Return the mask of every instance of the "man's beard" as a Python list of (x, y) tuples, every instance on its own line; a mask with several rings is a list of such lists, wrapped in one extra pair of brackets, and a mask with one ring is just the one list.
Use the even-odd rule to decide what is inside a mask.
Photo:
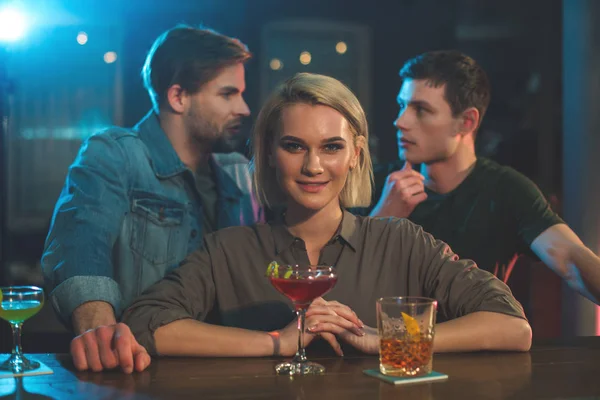
[(214, 142), (212, 146), (212, 152), (217, 153), (223, 153), (238, 152), (242, 151), (246, 139), (246, 135), (239, 131), (233, 133), (228, 130), (234, 127), (238, 129), (241, 127), (241, 120), (236, 120), (227, 124), (214, 138)]
[(241, 122), (239, 119), (228, 123), (221, 129), (217, 125), (205, 123), (198, 124), (193, 127), (193, 132), (192, 137), (200, 143), (212, 153), (229, 153), (242, 150), (244, 145), (245, 137), (241, 132), (232, 133), (228, 130), (233, 127), (239, 127)]
[(211, 146), (213, 153), (229, 153), (239, 151), (242, 145), (242, 135), (230, 135), (224, 132), (217, 136)]

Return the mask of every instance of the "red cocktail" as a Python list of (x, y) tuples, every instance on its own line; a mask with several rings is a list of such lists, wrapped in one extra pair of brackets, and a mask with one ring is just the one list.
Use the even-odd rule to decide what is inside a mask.
[(303, 335), (305, 322), (305, 314), (312, 301), (330, 291), (337, 282), (337, 274), (334, 267), (326, 266), (306, 266), (290, 265), (280, 266), (272, 263), (267, 270), (267, 275), (272, 285), (281, 293), (287, 297), (293, 302), (298, 318), (298, 326), (299, 336), (297, 353), (291, 361), (279, 364), (275, 368), (278, 374), (293, 375), (322, 374), (326, 369), (319, 364), (308, 361), (305, 354)]
[(314, 299), (322, 296), (331, 290), (331, 288), (337, 283), (337, 276), (324, 275), (319, 277), (309, 277), (305, 279), (281, 278), (270, 278), (271, 284), (280, 292), (291, 300), (296, 308), (307, 308)]

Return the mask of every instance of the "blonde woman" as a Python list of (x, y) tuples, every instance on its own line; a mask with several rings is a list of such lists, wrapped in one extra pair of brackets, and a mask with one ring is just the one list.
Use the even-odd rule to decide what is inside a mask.
[[(531, 343), (531, 330), (520, 306), (503, 283), (468, 260), (459, 260), (450, 248), (405, 219), (357, 217), (347, 212), (345, 208), (365, 205), (370, 201), (372, 169), (368, 146), (368, 129), (365, 115), (356, 97), (341, 82), (326, 76), (302, 73), (286, 81), (272, 94), (259, 114), (252, 138), (253, 149), (254, 187), (263, 205), (285, 209), (278, 221), (246, 227), (227, 228), (206, 237), (204, 249), (191, 254), (182, 266), (147, 290), (124, 314), (124, 320), (139, 343), (154, 355), (217, 356), (249, 356), (294, 355), (297, 344), (297, 328), (290, 302), (272, 287), (263, 274), (271, 260), (284, 264), (324, 264), (336, 266), (339, 276), (338, 283), (325, 298), (316, 300), (307, 311), (305, 341), (307, 345), (316, 338), (323, 338), (341, 355), (341, 342), (367, 353), (377, 353), (375, 302), (378, 297), (407, 295), (432, 297), (438, 300), (440, 322), (436, 327), (434, 351), (518, 350), (527, 352)], [(136, 341), (124, 334), (127, 343)]]

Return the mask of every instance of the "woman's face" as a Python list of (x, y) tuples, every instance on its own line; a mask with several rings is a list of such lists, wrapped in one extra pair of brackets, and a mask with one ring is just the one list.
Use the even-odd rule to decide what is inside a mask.
[(345, 184), (350, 169), (356, 166), (361, 148), (353, 144), (353, 136), (347, 121), (338, 111), (324, 105), (311, 105), (299, 103), (286, 107), (282, 113), (282, 127), (280, 133), (275, 138), (269, 162), (276, 170), (278, 182), (287, 199), (288, 208), (297, 206), (309, 210), (318, 211), (328, 206), (339, 207), (339, 196)]

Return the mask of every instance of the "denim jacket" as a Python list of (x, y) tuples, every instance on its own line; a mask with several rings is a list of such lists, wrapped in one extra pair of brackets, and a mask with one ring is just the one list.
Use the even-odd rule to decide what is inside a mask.
[[(112, 128), (92, 136), (84, 142), (76, 159), (70, 168), (61, 194), (56, 204), (41, 262), (46, 283), (51, 289), (50, 300), (60, 317), (68, 323), (75, 308), (88, 301), (104, 301), (112, 304), (116, 317), (146, 288), (160, 279), (202, 244), (202, 206), (193, 174), (181, 161), (160, 126), (156, 114), (150, 112), (134, 129)], [(225, 154), (212, 154), (210, 161), (216, 178), (217, 200), (217, 228), (240, 225), (250, 225), (263, 220), (262, 210), (253, 197), (247, 159), (238, 153)]]

